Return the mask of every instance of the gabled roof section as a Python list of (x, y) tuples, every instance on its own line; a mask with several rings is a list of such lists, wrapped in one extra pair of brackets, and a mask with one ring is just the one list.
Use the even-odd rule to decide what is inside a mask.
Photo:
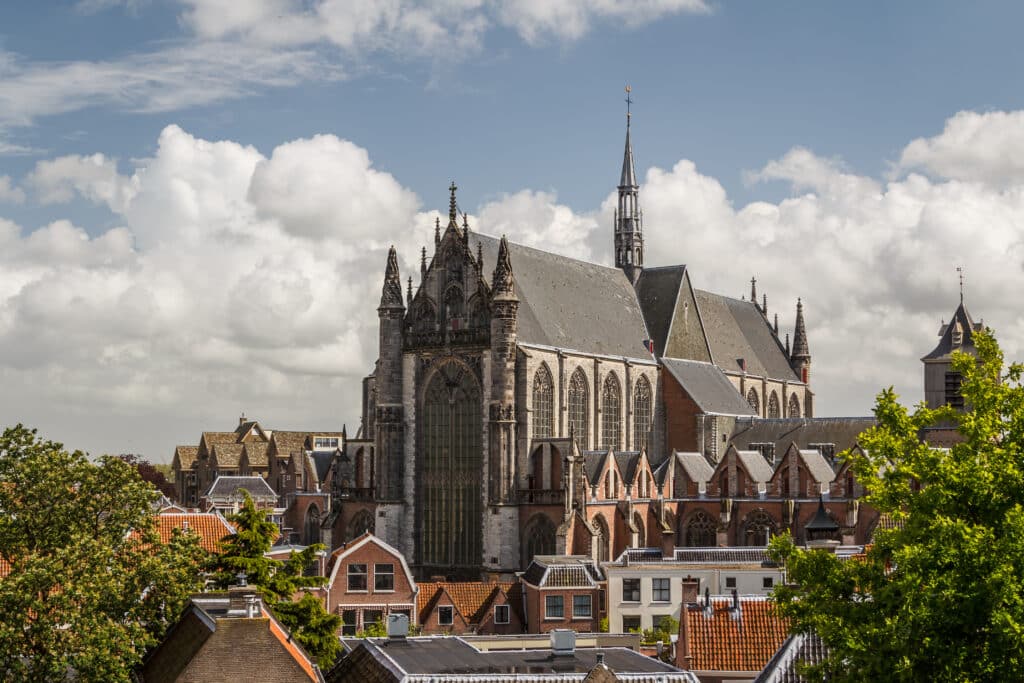
[(741, 466), (752, 480), (758, 483), (766, 483), (771, 479), (773, 472), (772, 467), (759, 451), (754, 451), (736, 450), (737, 464)]
[(744, 360), (748, 374), (797, 383), (801, 381), (791, 366), (783, 348), (774, 333), (768, 321), (755, 303), (739, 300), (700, 290), (694, 291), (714, 363), (724, 370), (738, 372), (742, 370), (739, 360)]
[(755, 416), (755, 412), (721, 370), (713, 364), (672, 358), (662, 358), (662, 363), (669, 373), (705, 414), (722, 415)]
[(832, 482), (835, 478), (835, 473), (831, 465), (822, 455), (817, 449), (799, 449), (799, 457), (803, 462), (808, 472), (817, 483), (823, 484)]
[(692, 670), (700, 671), (760, 672), (788, 637), (788, 622), (778, 614), (774, 604), (762, 597), (739, 597), (739, 610), (734, 610), (732, 600), (711, 598), (710, 610), (701, 605), (684, 609), (689, 630), (690, 652), (692, 658)]
[(258, 441), (252, 441), (244, 444), (244, 456), (250, 467), (260, 468), (268, 466), (268, 459), (267, 454), (269, 446), (268, 442)]
[(206, 493), (204, 497), (214, 499), (235, 501), (244, 499), (243, 489), (249, 492), (252, 497), (257, 500), (276, 500), (277, 495), (265, 480), (259, 476), (219, 476), (214, 482)]
[(535, 556), (521, 578), (525, 582), (540, 588), (596, 588), (598, 583), (604, 581), (605, 577), (598, 566), (587, 556)]
[[(509, 242), (508, 250), (515, 283), (515, 291), (520, 301), (518, 312), (518, 339), (521, 343), (648, 360), (650, 356), (643, 345), (643, 340), (649, 338), (642, 311), (631, 283), (621, 270), (577, 260)], [(486, 263), (497, 263), (499, 240), (473, 231), (469, 239), (471, 252), (475, 253), (479, 244)]]
[(189, 513), (163, 512), (155, 516), (155, 526), (161, 542), (165, 544), (171, 540), (175, 529), (198, 534), (201, 547), (209, 552), (219, 552), (221, 548), (221, 539), (236, 532), (224, 517), (217, 513)]
[(310, 454), (311, 461), (313, 461), (314, 469), (318, 480), (321, 484), (325, 482), (334, 458), (335, 451), (315, 451)]
[(618, 470), (614, 457), (609, 457), (609, 452), (605, 450), (603, 451), (584, 451), (583, 454), (588, 482), (591, 485), (595, 485), (602, 480), (603, 474), (606, 467), (614, 467)]
[(494, 601), (498, 594), (503, 593), (507, 596), (515, 584), (511, 582), (437, 582), (420, 584), (420, 595), (418, 602), (423, 623), (429, 615), (429, 609), (426, 614), (422, 611), (437, 604), (439, 596), (446, 593), (453, 605), (462, 617), (470, 624), (480, 623), (486, 615), (487, 609)]
[[(982, 323), (974, 323), (962, 300), (949, 323), (944, 325), (940, 330), (940, 341), (935, 348), (920, 360), (925, 361), (949, 360), (954, 351), (962, 351), (975, 354), (975, 347), (973, 341), (973, 333), (982, 329)], [(956, 334), (960, 334), (960, 344), (955, 343)]]
[(681, 452), (675, 451), (673, 455), (678, 465), (690, 480), (698, 482), (709, 482), (714, 473), (714, 469), (704, 456), (700, 453), (692, 452)]
[(243, 450), (246, 445), (239, 443), (216, 443), (211, 450), (211, 457), (216, 460), (218, 469), (227, 467), (236, 468), (239, 466)]
[(360, 536), (344, 544), (333, 552), (327, 563), (330, 568), (328, 586), (333, 585), (339, 567), (342, 561), (360, 549), (369, 544), (375, 545), (387, 553), (398, 559), (414, 592), (417, 585), (415, 581), (403, 554), (392, 546), (368, 531)]
[(182, 470), (189, 470), (194, 468), (198, 453), (198, 446), (184, 446), (180, 445), (175, 448), (174, 458), (178, 463), (178, 467)]
[(664, 354), (686, 269), (685, 265), (663, 267), (647, 268), (641, 271), (636, 287), (636, 293), (648, 330), (655, 345), (655, 355), (660, 357)]
[(828, 417), (826, 418), (794, 418), (743, 420), (737, 420), (728, 442), (738, 448), (746, 450), (754, 443), (774, 443), (776, 454), (782, 454), (792, 443), (796, 443), (799, 448), (806, 449), (812, 444), (834, 444), (834, 450), (836, 454), (856, 445), (859, 434), (877, 424), (874, 417)]
[(279, 457), (285, 457), (293, 453), (305, 450), (307, 439), (309, 433), (305, 432), (274, 430), (270, 436), (271, 450)]
[(624, 484), (632, 484), (635, 479), (640, 458), (640, 452), (636, 451), (618, 451), (613, 453), (614, 458), (616, 462)]
[(828, 656), (830, 651), (815, 632), (803, 634), (796, 634), (789, 637), (776, 653), (754, 681), (754, 683), (806, 683), (807, 679), (798, 672), (798, 666), (803, 665), (812, 666), (822, 663)]

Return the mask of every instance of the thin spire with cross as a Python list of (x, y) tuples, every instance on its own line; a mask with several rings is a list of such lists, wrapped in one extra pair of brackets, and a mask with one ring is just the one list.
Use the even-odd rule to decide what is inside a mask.
[(627, 84), (625, 87), (625, 91), (626, 95), (625, 101), (627, 104), (627, 127), (629, 127), (631, 119), (631, 114), (630, 107), (632, 103), (631, 94), (631, 86)]
[(959, 284), (960, 299), (960, 303), (963, 304), (964, 294), (964, 275), (962, 266), (957, 266), (956, 270), (958, 274)]

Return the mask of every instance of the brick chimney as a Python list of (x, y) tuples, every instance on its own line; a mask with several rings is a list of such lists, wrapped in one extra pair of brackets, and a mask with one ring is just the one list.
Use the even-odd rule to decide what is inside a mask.
[(678, 641), (676, 649), (676, 658), (675, 665), (681, 670), (692, 670), (692, 656), (690, 646), (690, 637), (689, 614), (691, 607), (696, 607), (699, 593), (699, 580), (688, 576), (682, 580), (682, 603), (680, 613)]

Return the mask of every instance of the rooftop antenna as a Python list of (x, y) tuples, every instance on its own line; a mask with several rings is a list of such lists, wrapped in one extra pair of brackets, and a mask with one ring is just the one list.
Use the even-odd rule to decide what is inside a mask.
[(959, 265), (956, 269), (958, 274), (960, 295), (960, 303), (963, 304), (964, 295), (964, 280), (963, 267)]

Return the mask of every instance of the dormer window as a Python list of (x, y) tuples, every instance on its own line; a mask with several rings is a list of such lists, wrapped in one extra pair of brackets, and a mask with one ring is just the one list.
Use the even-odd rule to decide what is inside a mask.
[(963, 328), (959, 320), (956, 320), (952, 328), (951, 340), (953, 347), (960, 347), (963, 342)]

